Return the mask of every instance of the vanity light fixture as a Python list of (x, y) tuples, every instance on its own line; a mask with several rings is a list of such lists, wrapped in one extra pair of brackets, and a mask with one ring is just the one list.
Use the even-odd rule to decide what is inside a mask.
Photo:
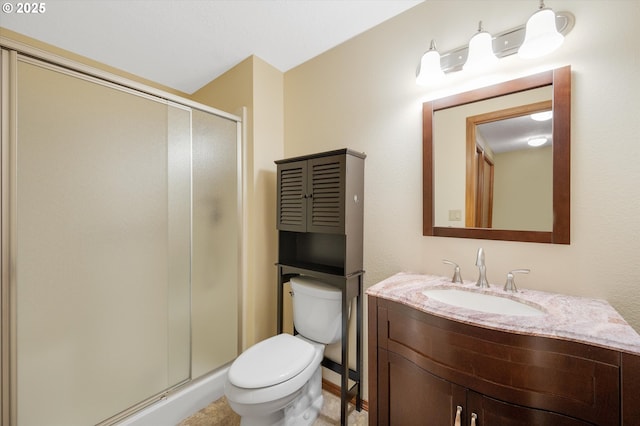
[(564, 36), (557, 30), (556, 23), (556, 14), (549, 8), (545, 7), (543, 0), (540, 0), (540, 9), (530, 17), (526, 24), (525, 38), (518, 51), (519, 56), (527, 59), (540, 57), (550, 53), (560, 47), (564, 40)]
[[(535, 50), (544, 54), (549, 53), (559, 47), (563, 39), (572, 29), (575, 23), (575, 17), (571, 12), (563, 11), (555, 13), (540, 1), (540, 9), (532, 15), (526, 24), (498, 33), (493, 36), (481, 29), (470, 41), (468, 45), (458, 47), (440, 54), (440, 69), (445, 74), (471, 68), (477, 63), (475, 57), (479, 54), (476, 50), (476, 41), (482, 44), (482, 39), (475, 40), (480, 36), (486, 40), (488, 35), (491, 40), (493, 56), (499, 58), (505, 57), (518, 53), (520, 57), (531, 58), (535, 57), (530, 46), (543, 44), (549, 47), (545, 51)], [(438, 52), (433, 41), (429, 50), (423, 55), (416, 73), (416, 83), (420, 85), (427, 85), (442, 80), (442, 75), (435, 70), (435, 60), (429, 60), (427, 65), (422, 65), (426, 55), (429, 54), (434, 57)], [(555, 17), (555, 32), (552, 23), (551, 17)], [(483, 51), (487, 51), (485, 42)]]
[(420, 62), (418, 75), (417, 78), (417, 84), (422, 85), (435, 84), (443, 79), (445, 75), (441, 67), (440, 59), (440, 55), (437, 50), (434, 39), (431, 42), (430, 48), (422, 57)]
[(482, 25), (482, 21), (479, 22), (478, 32), (473, 36), (469, 42), (467, 59), (463, 66), (463, 70), (471, 70), (484, 69), (498, 62), (498, 59), (493, 51), (492, 38), (491, 34), (483, 30)]

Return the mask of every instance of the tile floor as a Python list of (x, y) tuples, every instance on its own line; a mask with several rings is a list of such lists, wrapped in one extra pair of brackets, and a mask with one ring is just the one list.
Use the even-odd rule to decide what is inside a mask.
[[(212, 403), (192, 416), (182, 421), (178, 426), (239, 426), (240, 422), (240, 418), (236, 413), (231, 410), (224, 397)], [(319, 417), (314, 424), (314, 426), (330, 426), (339, 425), (340, 421), (340, 398), (328, 392), (323, 391), (324, 403)], [(366, 411), (357, 412), (354, 407), (350, 405), (350, 413), (348, 419), (348, 425), (365, 426), (368, 424), (368, 416)]]

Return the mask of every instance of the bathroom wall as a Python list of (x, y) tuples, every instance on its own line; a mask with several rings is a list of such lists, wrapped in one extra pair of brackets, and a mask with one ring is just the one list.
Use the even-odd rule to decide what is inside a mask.
[(452, 270), (441, 261), (448, 258), (461, 264), (463, 279), (476, 279), (475, 256), (478, 246), (485, 249), (489, 282), (502, 286), (507, 272), (514, 268), (531, 268), (531, 274), (519, 278), (519, 287), (606, 299), (640, 332), (640, 166), (640, 121), (638, 117), (640, 101), (640, 49), (637, 44), (640, 39), (640, 1), (582, 1), (550, 0), (545, 3), (556, 11), (569, 10), (576, 16), (576, 25), (559, 50), (542, 59), (526, 62), (516, 57), (505, 58), (491, 75), (508, 79), (543, 68), (572, 65), (571, 245), (558, 245), (431, 237), (422, 237), (422, 137), (421, 102), (459, 89), (470, 82), (461, 76), (447, 76), (450, 81), (433, 90), (415, 85), (415, 68), (433, 37), (443, 52), (467, 43), (481, 19), (486, 30), (497, 32), (523, 24), (538, 5), (536, 1), (427, 1), (285, 74), (285, 156), (291, 156), (347, 146), (367, 153), (365, 172), (365, 229), (364, 246), (365, 286), (369, 286), (401, 270), (449, 275)]
[(548, 231), (552, 229), (553, 223), (552, 191), (553, 187), (552, 180), (553, 173), (552, 166), (553, 162), (551, 145), (535, 149), (515, 151), (495, 155), (495, 176), (493, 222), (493, 227), (504, 229), (521, 229), (525, 227), (533, 230)]

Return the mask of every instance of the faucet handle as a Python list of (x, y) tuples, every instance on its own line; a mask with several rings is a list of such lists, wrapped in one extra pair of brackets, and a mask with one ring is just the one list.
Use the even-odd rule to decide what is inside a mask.
[(516, 269), (507, 273), (507, 277), (505, 285), (503, 289), (505, 291), (516, 292), (518, 291), (514, 280), (514, 275), (515, 273), (519, 273), (528, 274), (530, 271), (530, 269)]
[(461, 277), (460, 268), (456, 263), (445, 259), (442, 259), (443, 263), (453, 265), (454, 267), (454, 274), (452, 278), (452, 283), (463, 283), (463, 281)]

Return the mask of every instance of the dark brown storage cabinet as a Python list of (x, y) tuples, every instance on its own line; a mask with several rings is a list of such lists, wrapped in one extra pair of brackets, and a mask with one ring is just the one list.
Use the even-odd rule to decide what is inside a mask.
[(361, 271), (363, 267), (363, 253), (364, 155), (346, 149), (307, 156), (277, 161), (277, 189), (278, 197), (277, 226), (279, 233), (279, 262), (293, 266), (302, 266), (314, 271), (319, 271), (344, 276)]
[[(342, 360), (340, 364), (325, 357), (322, 364), (341, 375), (341, 424), (346, 425), (348, 401), (355, 396), (357, 410), (361, 411), (362, 342), (363, 244), (364, 176), (364, 154), (347, 149), (343, 149), (276, 161), (277, 169), (278, 289), (278, 333), (282, 332), (283, 285), (296, 275), (311, 275), (339, 288), (342, 292), (343, 323), (342, 328)], [(349, 345), (348, 311), (354, 297), (356, 301), (356, 369), (348, 369)]]
[(640, 357), (613, 350), (563, 340), (515, 334), (460, 323), (419, 311), (396, 302), (370, 296), (368, 300), (369, 314), (369, 415), (370, 425), (420, 425), (447, 426), (456, 424), (456, 413), (460, 411), (460, 425), (490, 426), (531, 425), (549, 426), (624, 425), (639, 424)]

